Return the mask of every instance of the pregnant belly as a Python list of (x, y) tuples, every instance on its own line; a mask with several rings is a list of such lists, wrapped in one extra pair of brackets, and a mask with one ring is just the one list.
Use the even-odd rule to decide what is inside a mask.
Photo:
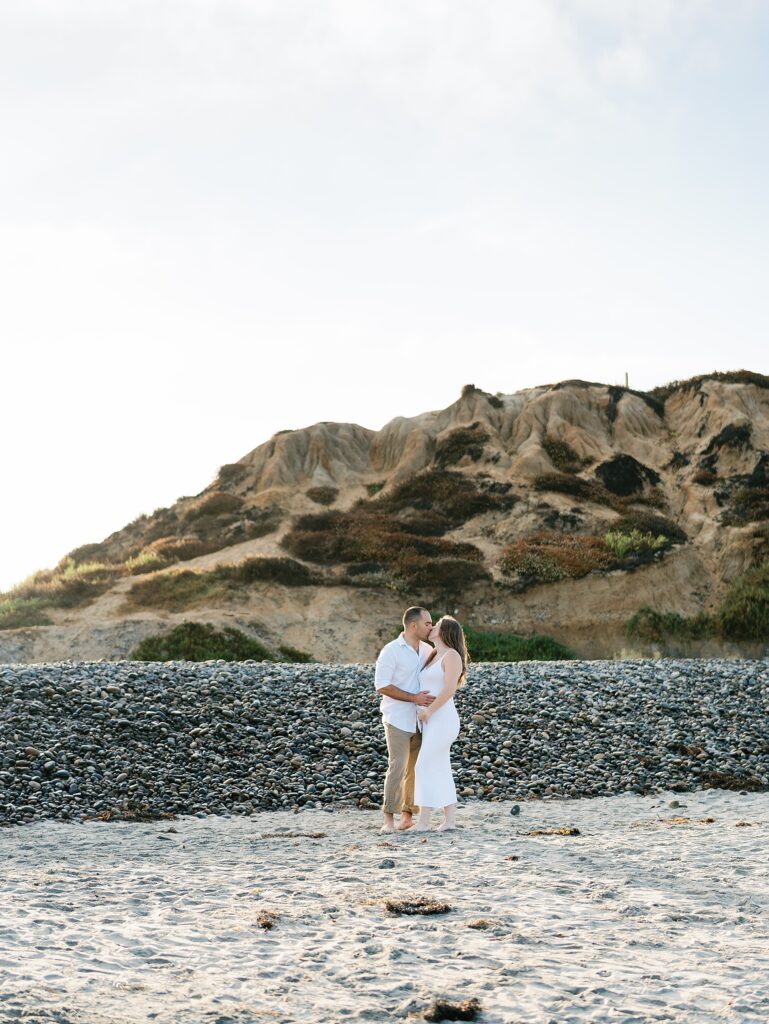
[(452, 699), (434, 712), (431, 717), (431, 720), (435, 720), (445, 715), (445, 713), (456, 714), (456, 707)]

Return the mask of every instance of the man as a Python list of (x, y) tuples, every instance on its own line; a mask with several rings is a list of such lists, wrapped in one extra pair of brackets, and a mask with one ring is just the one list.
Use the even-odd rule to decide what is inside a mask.
[(414, 768), (421, 744), (421, 732), (418, 725), (417, 707), (430, 705), (435, 698), (426, 691), (420, 691), (419, 672), (432, 651), (432, 647), (425, 641), (432, 628), (431, 614), (423, 607), (410, 607), (403, 615), (403, 633), (383, 648), (376, 663), (375, 686), (382, 698), (381, 709), (388, 750), (388, 768), (385, 780), (383, 810), (384, 822), (381, 832), (395, 832), (394, 814), (400, 812), (399, 832), (414, 825), (413, 815), (419, 810), (414, 804)]

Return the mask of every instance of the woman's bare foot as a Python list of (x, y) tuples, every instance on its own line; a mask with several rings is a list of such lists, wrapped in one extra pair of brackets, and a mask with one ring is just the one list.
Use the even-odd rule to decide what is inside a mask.
[(456, 812), (456, 804), (444, 806), (444, 820), (437, 830), (440, 832), (449, 831), (456, 828), (455, 818)]
[(426, 809), (421, 811), (418, 819), (415, 825), (409, 830), (412, 832), (426, 832), (430, 831), (431, 809)]

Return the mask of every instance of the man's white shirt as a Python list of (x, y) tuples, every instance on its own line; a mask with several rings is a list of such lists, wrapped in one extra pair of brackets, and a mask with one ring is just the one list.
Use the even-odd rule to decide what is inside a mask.
[[(377, 690), (392, 684), (407, 692), (415, 694), (420, 691), (419, 672), (434, 649), (429, 644), (420, 640), (418, 652), (407, 642), (402, 632), (399, 637), (384, 646), (377, 659), (375, 671), (375, 686)], [(409, 733), (415, 733), (418, 727), (417, 704), (395, 699), (383, 694), (381, 701), (381, 713), (384, 722)]]

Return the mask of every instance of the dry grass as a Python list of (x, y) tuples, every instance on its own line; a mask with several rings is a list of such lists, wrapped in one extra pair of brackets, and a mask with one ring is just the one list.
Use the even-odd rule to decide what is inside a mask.
[(733, 384), (751, 384), (763, 389), (769, 389), (769, 377), (764, 375), (743, 369), (735, 371), (717, 372), (696, 376), (682, 381), (676, 380), (665, 385), (652, 389), (649, 394), (658, 399), (664, 401), (673, 394), (679, 391), (688, 390), (700, 391), (703, 383), (711, 381)]
[(39, 598), (18, 598), (7, 596), (0, 599), (0, 630), (22, 628), (43, 625), (50, 625), (52, 621), (44, 611), (45, 605)]
[(576, 499), (595, 503), (619, 510), (625, 507), (623, 501), (609, 491), (601, 483), (586, 480), (580, 477), (562, 473), (547, 473), (534, 478), (532, 485), (535, 490), (540, 491), (561, 493), (571, 496)]
[(479, 461), (483, 455), (485, 443), (489, 440), (489, 433), (481, 427), (479, 423), (475, 422), (468, 427), (460, 427), (452, 431), (437, 442), (434, 459), (435, 464), (442, 468), (456, 464), (466, 457), (475, 462)]
[(378, 510), (372, 504), (364, 506), (357, 506), (348, 512), (329, 512), (300, 517), (283, 540), (284, 547), (298, 558), (324, 565), (347, 565), (361, 568), (349, 578), (356, 585), (383, 585), (398, 588), (417, 588), (432, 587), (443, 592), (450, 592), (474, 580), (491, 579), (482, 565), (482, 554), (474, 545), (446, 540), (439, 537), (421, 535), (413, 530), (433, 529), (433, 524), (417, 518), (415, 523)]
[(575, 450), (565, 441), (546, 435), (543, 440), (542, 445), (554, 467), (559, 473), (573, 474), (578, 472), (593, 460), (580, 458)]
[(686, 534), (678, 525), (668, 518), (649, 512), (636, 510), (626, 512), (611, 524), (613, 530), (620, 533), (630, 534), (634, 531), (644, 534), (650, 533), (655, 536), (663, 535), (673, 544), (685, 543), (688, 539)]
[(716, 473), (711, 470), (702, 468), (696, 471), (692, 478), (693, 482), (701, 486), (713, 486), (719, 479)]
[(111, 587), (116, 580), (127, 574), (125, 566), (96, 562), (85, 562), (78, 564), (68, 558), (59, 563), (56, 569), (38, 571), (2, 597), (26, 601), (37, 601), (39, 609), (45, 606), (70, 608), (88, 604)]
[(603, 537), (580, 534), (564, 534), (556, 532), (541, 532), (521, 538), (507, 546), (503, 551), (500, 566), (505, 574), (543, 582), (553, 582), (569, 578), (580, 578), (595, 570), (606, 570), (613, 565), (615, 558)]
[(471, 478), (461, 473), (443, 469), (436, 469), (418, 473), (404, 481), (386, 495), (382, 495), (364, 504), (373, 511), (397, 516), (408, 510), (431, 510), (444, 521), (444, 531), (456, 527), (477, 516), (489, 511), (508, 511), (518, 499), (512, 494), (510, 485), (490, 483), (483, 479)]
[(291, 586), (304, 586), (318, 582), (317, 577), (305, 566), (290, 558), (254, 557), (235, 565), (219, 565), (210, 570), (183, 570), (163, 572), (133, 584), (126, 597), (128, 606), (162, 608), (171, 611), (179, 611), (223, 598), (254, 582), (268, 582)]
[(217, 479), (220, 484), (235, 484), (243, 480), (248, 472), (248, 467), (241, 463), (223, 464), (219, 469)]
[(325, 506), (329, 506), (334, 504), (338, 497), (339, 492), (337, 488), (330, 486), (318, 486), (309, 488), (306, 492), (307, 497), (316, 503)]
[(223, 491), (214, 491), (204, 497), (186, 513), (186, 521), (191, 522), (204, 516), (218, 516), (238, 511), (243, 506), (243, 499), (239, 496)]
[(185, 610), (200, 604), (212, 602), (226, 595), (228, 589), (224, 582), (207, 573), (190, 570), (179, 570), (160, 573), (134, 583), (126, 595), (126, 607), (142, 607), (161, 608), (173, 612)]

